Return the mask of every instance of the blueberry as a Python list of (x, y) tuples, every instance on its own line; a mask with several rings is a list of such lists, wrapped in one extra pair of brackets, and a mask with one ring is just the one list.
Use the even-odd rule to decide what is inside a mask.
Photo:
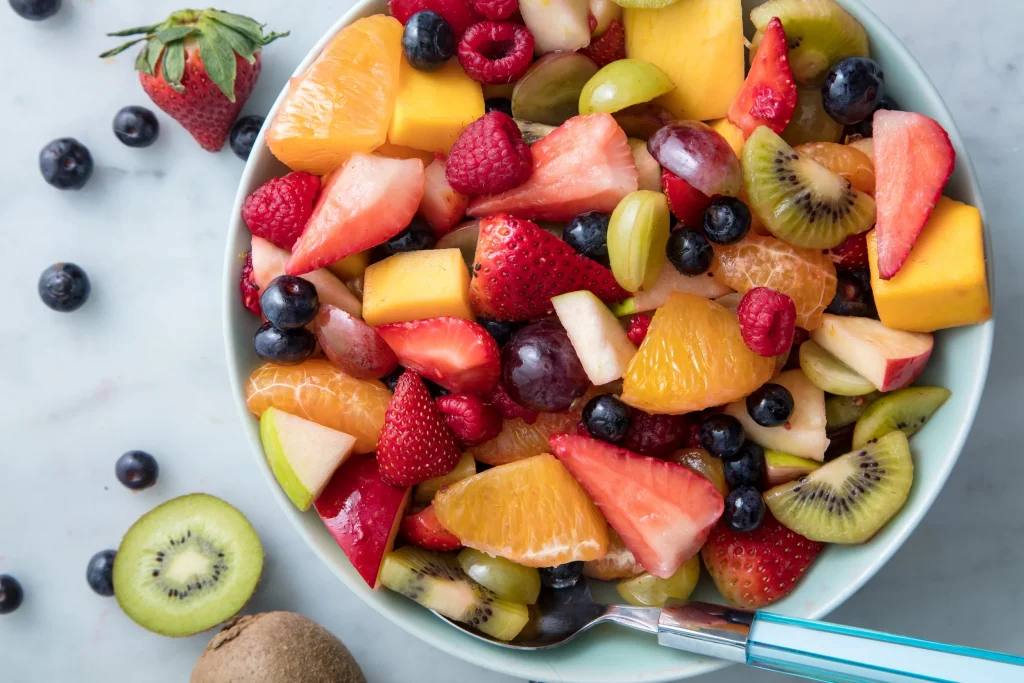
[(725, 245), (733, 244), (741, 240), (748, 232), (751, 226), (752, 218), (751, 212), (748, 206), (740, 200), (732, 197), (725, 196), (714, 199), (708, 206), (703, 217), (703, 229), (708, 240), (716, 244)]
[(23, 600), (23, 591), (19, 582), (13, 577), (9, 575), (0, 575), (0, 615), (4, 614), (8, 614), (16, 610), (21, 604)]
[(500, 111), (513, 118), (512, 104), (510, 99), (499, 97), (485, 99), (485, 114), (495, 110)]
[(275, 327), (282, 329), (292, 329), (301, 328), (312, 322), (319, 309), (319, 301), (317, 291), (314, 285), (308, 281), (298, 277), (284, 275), (273, 280), (262, 294), (260, 301), (263, 314)]
[(666, 249), (668, 258), (679, 273), (692, 276), (703, 274), (710, 268), (713, 257), (713, 250), (708, 240), (702, 232), (688, 228), (676, 229), (670, 236)]
[(478, 318), (477, 321), (495, 340), (500, 348), (504, 346), (511, 337), (513, 333), (521, 327), (521, 324), (507, 321), (502, 321), (485, 318)]
[[(873, 137), (873, 113), (862, 121), (852, 127), (852, 132), (860, 135), (864, 137)], [(899, 111), (901, 108), (896, 100), (888, 95), (884, 95), (880, 103), (874, 111), (882, 110)]]
[(723, 459), (723, 468), (726, 481), (731, 488), (737, 488), (746, 486), (759, 488), (766, 475), (765, 454), (764, 450), (760, 445), (747, 440), (737, 455), (727, 459)]
[(235, 155), (244, 160), (248, 160), (256, 140), (265, 122), (265, 117), (250, 115), (239, 118), (233, 125), (230, 132), (230, 146)]
[(94, 166), (92, 157), (88, 149), (74, 138), (62, 138), (53, 141), (44, 147), (40, 154), (39, 161), (42, 174), (47, 183), (61, 190), (78, 190), (85, 186), (92, 174)]
[(876, 317), (877, 313), (870, 284), (870, 275), (865, 271), (837, 271), (837, 288), (836, 293), (826, 310), (830, 313), (843, 316), (867, 317), (871, 318)]
[(102, 596), (108, 597), (114, 595), (113, 576), (113, 568), (116, 551), (112, 550), (105, 550), (97, 553), (91, 558), (87, 566), (86, 579), (93, 591)]
[(375, 250), (375, 257), (380, 260), (398, 253), (409, 252), (432, 249), (436, 243), (436, 238), (431, 227), (422, 220), (417, 217), (404, 229), (396, 235), (379, 246)]
[(700, 432), (701, 446), (713, 456), (721, 458), (728, 458), (738, 454), (745, 441), (745, 434), (741, 424), (735, 417), (725, 414), (714, 414), (705, 419), (701, 426)]
[(794, 399), (790, 391), (785, 387), (778, 384), (769, 383), (760, 387), (746, 398), (746, 408), (752, 420), (762, 427), (778, 427), (784, 425), (790, 418), (795, 407)]
[(726, 497), (724, 510), (722, 518), (729, 529), (740, 533), (752, 532), (760, 526), (766, 511), (765, 503), (759, 491), (751, 486), (742, 486), (735, 489)]
[(562, 589), (574, 586), (581, 579), (584, 564), (581, 560), (577, 562), (571, 562), (549, 568), (540, 568), (539, 571), (542, 585), (554, 589)]
[(601, 395), (590, 400), (585, 406), (582, 413), (583, 423), (590, 435), (595, 438), (613, 444), (620, 443), (625, 437), (630, 427), (631, 421), (628, 407), (616, 397), (611, 395)]
[(120, 456), (115, 465), (115, 473), (118, 480), (130, 490), (137, 491), (151, 487), (156, 483), (159, 471), (158, 463), (153, 456), (143, 451), (134, 450), (127, 452)]
[(22, 18), (34, 21), (40, 21), (49, 18), (58, 12), (61, 8), (62, 0), (9, 0), (9, 3), (13, 10)]
[(434, 398), (449, 395), (449, 391), (432, 381), (426, 378), (421, 378), (429, 393)]
[(38, 292), (43, 302), (54, 311), (63, 312), (72, 312), (81, 307), (87, 300), (91, 291), (91, 284), (84, 270), (72, 263), (57, 263), (44, 270), (38, 282)]
[(263, 325), (254, 336), (254, 348), (257, 355), (264, 361), (285, 365), (292, 365), (300, 363), (309, 358), (316, 348), (316, 340), (314, 334), (304, 327), (293, 329), (279, 329), (268, 322)]
[(410, 65), (420, 71), (432, 71), (438, 69), (455, 54), (456, 44), (455, 34), (450, 24), (437, 12), (427, 10), (413, 14), (406, 23), (402, 38), (403, 51)]
[(135, 148), (144, 148), (153, 144), (159, 136), (159, 123), (154, 113), (149, 109), (138, 106), (129, 106), (120, 110), (116, 115), (113, 122), (113, 129), (116, 136), (123, 144)]
[(563, 231), (563, 240), (578, 253), (609, 268), (609, 257), (607, 239), (610, 217), (600, 212), (592, 211), (577, 216), (570, 221)]
[(380, 380), (392, 393), (395, 391), (398, 381), (405, 372), (405, 368), (398, 366), (395, 370)]
[(848, 57), (833, 65), (827, 73), (821, 89), (823, 107), (828, 115), (838, 122), (847, 125), (854, 125), (871, 116), (881, 103), (884, 93), (884, 75), (882, 69), (874, 60), (866, 57)]

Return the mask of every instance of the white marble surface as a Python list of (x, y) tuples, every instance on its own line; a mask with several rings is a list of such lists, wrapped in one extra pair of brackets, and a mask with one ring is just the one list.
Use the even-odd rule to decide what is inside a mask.
[[(18, 576), (28, 594), (21, 610), (0, 620), (0, 680), (10, 683), (45, 681), (176, 683), (185, 681), (207, 637), (172, 640), (149, 634), (129, 623), (112, 600), (94, 596), (83, 579), (86, 562), (95, 551), (115, 545), (136, 516), (169, 497), (200, 490), (225, 497), (251, 517), (269, 553), (265, 576), (250, 610), (291, 609), (320, 621), (349, 643), (371, 682), (503, 683), (512, 679), (480, 670), (417, 642), (352, 597), (294, 533), (254, 466), (238, 424), (224, 369), (219, 291), (225, 226), (242, 164), (228, 152), (209, 156), (162, 114), (163, 134), (156, 147), (139, 152), (120, 145), (109, 131), (113, 115), (122, 105), (147, 103), (125, 57), (109, 65), (94, 57), (113, 43), (103, 32), (148, 23), (176, 8), (180, 0), (65, 0), (62, 15), (41, 25), (23, 22), (0, 2), (0, 142), (5, 162), (0, 167), (0, 291), (5, 292), (0, 350), (0, 571)], [(1019, 412), (1024, 393), (1019, 382), (1022, 288), (1012, 260), (1024, 253), (1021, 150), (1024, 97), (1023, 6), (1003, 0), (867, 0), (906, 43), (935, 81), (963, 131), (984, 187), (995, 246), (999, 319), (992, 375), (972, 437), (949, 483), (923, 524), (883, 570), (832, 617), (838, 622), (1023, 654), (1020, 622), (1024, 561)], [(265, 73), (247, 110), (264, 113), (298, 60), (349, 3), (249, 0), (228, 4), (293, 35), (267, 49)], [(90, 147), (99, 165), (91, 184), (81, 193), (60, 193), (46, 186), (37, 173), (37, 153), (47, 140), (74, 135)], [(72, 260), (86, 268), (95, 287), (89, 304), (75, 315), (56, 315), (40, 304), (35, 291), (38, 275), (48, 264)], [(115, 457), (132, 447), (151, 451), (163, 469), (158, 487), (135, 496), (119, 486), (112, 473)], [(701, 679), (704, 683), (781, 682), (778, 676), (734, 669)]]

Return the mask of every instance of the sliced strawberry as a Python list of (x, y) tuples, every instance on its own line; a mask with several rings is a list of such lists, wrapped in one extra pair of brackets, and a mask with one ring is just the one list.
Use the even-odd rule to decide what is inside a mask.
[(728, 109), (728, 119), (743, 131), (745, 137), (749, 137), (757, 127), (764, 125), (780, 135), (794, 116), (797, 100), (797, 89), (789, 63), (787, 41), (781, 20), (774, 16), (765, 28), (764, 37), (753, 59), (745, 83)]
[(382, 479), (393, 486), (411, 486), (450, 473), (461, 459), (461, 453), (420, 376), (408, 369), (398, 381), (394, 394), (385, 414), (384, 424), (377, 448), (377, 458)]
[(882, 279), (890, 279), (900, 270), (929, 218), (954, 168), (955, 153), (947, 133), (936, 121), (918, 113), (878, 110), (873, 117), (877, 216), (876, 229), (879, 274)]
[(424, 193), (425, 181), (423, 162), (419, 159), (401, 160), (355, 153), (346, 164), (328, 177), (309, 222), (293, 248), (286, 270), (289, 275), (301, 275), (334, 263), (350, 255), (381, 244), (397, 234), (409, 224), (418, 209)]
[(461, 541), (441, 525), (432, 506), (431, 505), (416, 513), (405, 515), (401, 525), (401, 532), (404, 538), (415, 545), (428, 550), (442, 552), (457, 550), (462, 547)]
[(479, 314), (501, 320), (522, 321), (553, 314), (551, 298), (561, 294), (586, 289), (605, 301), (617, 302), (629, 298), (629, 294), (618, 285), (609, 269), (577, 253), (566, 243), (530, 222), (499, 214), (481, 221), (470, 292), (472, 305)]
[[(613, 19), (604, 33), (599, 37), (593, 38), (588, 46), (578, 51), (587, 56), (601, 68), (614, 61), (626, 58), (625, 45), (625, 33), (622, 23), (617, 19)], [(592, 23), (591, 31), (596, 25), (596, 20), (591, 14)]]
[(435, 159), (425, 170), (425, 190), (418, 212), (432, 228), (436, 237), (440, 238), (452, 229), (464, 216), (469, 203), (469, 197), (454, 190), (447, 181), (445, 163), (444, 159)]
[(666, 169), (662, 173), (662, 187), (671, 211), (684, 226), (696, 229), (701, 229), (703, 219), (703, 215), (712, 199), (695, 188), (686, 181)]
[(838, 268), (849, 270), (867, 270), (869, 266), (866, 232), (850, 236), (842, 243), (829, 251), (829, 257)]
[(401, 365), (416, 372), (454, 393), (470, 393), (489, 395), (497, 384), (500, 371), (500, 353), (497, 344), (484, 328), (475, 322), (453, 317), (440, 317), (423, 320), (388, 324), (374, 328), (395, 352)]
[(724, 509), (723, 497), (709, 480), (682, 466), (656, 458), (642, 456), (594, 439), (572, 435), (555, 435), (549, 441), (554, 453), (586, 490), (614, 529), (648, 572), (662, 578), (669, 578), (689, 559), (698, 553)]
[(262, 316), (260, 297), (260, 290), (253, 277), (254, 270), (251, 249), (246, 255), (240, 275), (240, 291), (243, 304), (246, 308), (256, 315)]
[(732, 531), (722, 522), (715, 527), (702, 551), (702, 558), (719, 591), (728, 603), (735, 606), (751, 609), (764, 607), (788, 595), (811, 563), (824, 548), (824, 544), (812, 541), (782, 526), (771, 514), (767, 512), (760, 527), (753, 532), (741, 533)]

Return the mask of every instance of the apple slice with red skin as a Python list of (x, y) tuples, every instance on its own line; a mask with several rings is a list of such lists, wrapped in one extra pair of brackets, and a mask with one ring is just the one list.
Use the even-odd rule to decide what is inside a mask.
[(934, 337), (930, 334), (891, 330), (874, 319), (824, 314), (821, 327), (811, 332), (811, 338), (826, 350), (884, 392), (904, 388), (916, 381), (926, 367), (934, 346)]

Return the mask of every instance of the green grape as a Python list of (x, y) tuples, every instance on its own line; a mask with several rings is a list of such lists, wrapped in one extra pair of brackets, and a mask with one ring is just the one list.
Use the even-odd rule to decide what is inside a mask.
[(634, 59), (622, 59), (611, 63), (600, 69), (583, 87), (579, 101), (579, 114), (586, 114), (600, 112), (613, 113), (634, 105), (650, 101), (674, 89), (674, 85), (666, 75), (657, 67), (645, 61)]
[(611, 216), (607, 237), (609, 257), (612, 272), (617, 281), (624, 289), (633, 292), (653, 287), (666, 260), (666, 246), (669, 238), (670, 216), (667, 201), (663, 194), (647, 190), (640, 190), (626, 196), (618, 205)]
[(821, 92), (819, 88), (811, 88), (799, 87), (796, 107), (792, 120), (783, 132), (781, 137), (791, 146), (796, 146), (810, 142), (840, 142), (845, 127), (831, 118), (825, 111), (822, 104)]
[(621, 597), (630, 604), (638, 606), (663, 607), (669, 599), (687, 600), (696, 587), (700, 574), (700, 560), (698, 554), (690, 559), (668, 579), (662, 579), (651, 574), (645, 573), (633, 578), (620, 581), (616, 588)]
[(499, 598), (517, 603), (534, 604), (539, 594), (541, 585), (539, 573), (536, 569), (516, 564), (502, 557), (492, 557), (475, 549), (465, 548), (458, 555), (458, 561), (463, 570), (475, 581), (494, 592)]

